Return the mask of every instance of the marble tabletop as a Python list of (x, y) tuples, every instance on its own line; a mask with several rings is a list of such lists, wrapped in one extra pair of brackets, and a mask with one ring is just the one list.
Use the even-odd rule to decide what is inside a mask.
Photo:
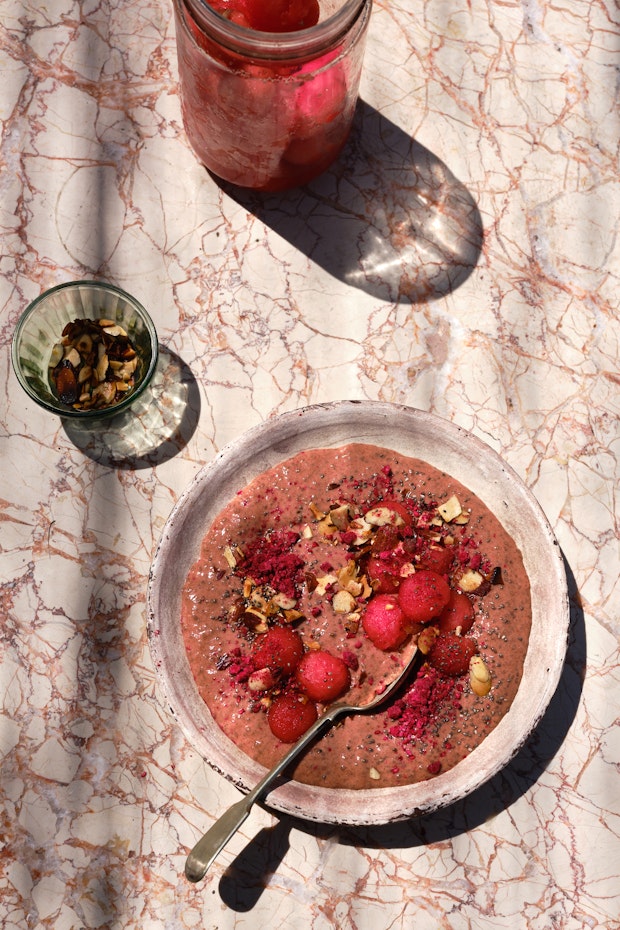
[[(168, 1), (0, 0), (1, 142), (0, 459), (0, 772), (1, 830), (0, 921), (6, 930), (108, 928), (241, 928), (377, 930), (381, 928), (536, 930), (620, 927), (620, 699), (617, 510), (620, 399), (619, 346), (618, 7), (610, 0), (518, 3), (375, 0), (358, 111), (349, 146), (328, 173), (302, 190), (261, 198), (224, 189), (197, 163), (185, 139), (180, 112), (173, 19)], [(395, 401), (435, 413), (471, 431), (504, 457), (540, 501), (566, 557), (572, 621), (565, 666), (547, 713), (512, 763), (465, 800), (434, 814), (389, 826), (359, 829), (309, 824), (257, 807), (199, 885), (183, 878), (185, 855), (204, 829), (238, 797), (237, 789), (203, 763), (170, 715), (156, 679), (146, 637), (146, 584), (154, 547), (174, 503), (201, 466), (245, 430), (284, 411), (341, 398)], [(134, 294), (152, 313), (162, 348), (152, 399), (124, 429), (94, 433), (67, 425), (27, 400), (10, 367), (10, 341), (19, 316), (31, 299), (53, 284), (79, 278), (107, 279)]]

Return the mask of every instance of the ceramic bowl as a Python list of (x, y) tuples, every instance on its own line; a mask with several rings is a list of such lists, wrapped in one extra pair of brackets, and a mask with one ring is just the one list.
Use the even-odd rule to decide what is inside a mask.
[[(86, 421), (112, 417), (127, 409), (146, 388), (155, 370), (158, 354), (158, 340), (154, 325), (146, 310), (133, 297), (114, 285), (93, 281), (76, 281), (62, 284), (45, 291), (28, 306), (19, 320), (12, 342), (12, 361), (14, 370), (20, 384), (28, 396), (46, 410), (64, 418)], [(66, 324), (77, 319), (93, 319), (104, 318), (115, 322), (125, 330), (136, 349), (139, 359), (135, 382), (131, 391), (117, 403), (101, 409), (77, 410), (61, 402), (52, 387), (49, 365), (54, 345), (58, 342)]]
[(180, 630), (181, 594), (188, 571), (198, 556), (201, 542), (214, 517), (237, 492), (261, 472), (304, 449), (334, 447), (357, 441), (386, 447), (423, 460), (448, 473), (474, 492), (495, 514), (520, 548), (531, 586), (532, 626), (521, 682), (511, 709), (475, 750), (452, 769), (420, 784), (366, 791), (312, 787), (292, 780), (279, 785), (264, 801), (269, 807), (312, 821), (366, 825), (386, 823), (433, 811), (468, 795), (504, 767), (524, 743), (541, 718), (557, 686), (565, 658), (569, 617), (567, 587), (561, 551), (540, 506), (518, 476), (485, 444), (465, 430), (426, 412), (391, 404), (347, 401), (300, 409), (263, 423), (233, 442), (199, 472), (178, 501), (167, 522), (153, 560), (148, 593), (148, 632), (153, 658), (168, 706), (191, 744), (211, 766), (244, 791), (254, 786), (266, 771), (239, 750), (216, 725), (197, 690), (189, 668)]

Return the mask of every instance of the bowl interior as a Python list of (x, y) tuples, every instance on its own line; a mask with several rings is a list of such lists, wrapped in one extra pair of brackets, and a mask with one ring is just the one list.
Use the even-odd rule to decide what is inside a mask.
[(304, 449), (339, 446), (351, 442), (364, 442), (386, 447), (426, 461), (456, 477), (490, 507), (520, 548), (531, 586), (532, 626), (521, 685), (509, 712), (476, 750), (452, 769), (422, 784), (360, 792), (319, 788), (288, 781), (272, 791), (265, 802), (274, 808), (310, 820), (361, 825), (385, 823), (436, 809), (465, 796), (505, 766), (527, 738), (543, 714), (557, 685), (565, 657), (569, 615), (566, 582), (560, 550), (541, 508), (515, 473), (488, 447), (466, 431), (432, 415), (406, 407), (370, 402), (343, 402), (302, 409), (262, 424), (225, 448), (214, 461), (201, 470), (179, 500), (164, 529), (152, 566), (148, 594), (148, 634), (154, 661), (169, 706), (192, 745), (216, 769), (245, 791), (260, 780), (265, 770), (238, 750), (215, 724), (196, 687), (189, 669), (180, 628), (181, 594), (186, 575), (198, 555), (201, 541), (214, 517), (236, 492), (262, 471)]
[[(115, 286), (103, 283), (83, 281), (60, 285), (45, 292), (31, 303), (19, 321), (13, 340), (12, 351), (13, 366), (18, 380), (29, 396), (47, 410), (68, 418), (94, 419), (117, 414), (131, 404), (142, 392), (151, 378), (157, 361), (158, 349), (157, 335), (153, 323), (144, 308), (131, 296)], [(79, 411), (62, 404), (52, 391), (48, 365), (54, 344), (59, 341), (65, 325), (72, 320), (104, 318), (112, 320), (124, 328), (137, 349), (140, 359), (139, 371), (134, 388), (127, 397), (117, 404), (104, 409)]]

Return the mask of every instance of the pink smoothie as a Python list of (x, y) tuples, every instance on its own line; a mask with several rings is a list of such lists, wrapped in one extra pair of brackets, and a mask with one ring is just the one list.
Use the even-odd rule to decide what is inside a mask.
[[(290, 624), (301, 636), (305, 650), (324, 649), (344, 659), (351, 672), (351, 687), (345, 698), (352, 703), (380, 687), (382, 679), (392, 677), (402, 660), (400, 653), (379, 651), (363, 633), (363, 612), (373, 592), (368, 573), (370, 549), (377, 525), (366, 540), (356, 520), (372, 509), (397, 501), (408, 516), (404, 542), (407, 558), (403, 573), (424, 567), (430, 551), (448, 549), (453, 559), (444, 576), (456, 591), (473, 572), (484, 580), (479, 590), (467, 592), (476, 613), (471, 635), (492, 679), (489, 693), (481, 697), (472, 691), (469, 674), (444, 678), (425, 662), (401, 694), (375, 712), (346, 718), (305, 753), (292, 772), (297, 781), (333, 788), (380, 788), (423, 781), (454, 766), (475, 749), (509, 710), (521, 678), (531, 622), (530, 587), (519, 550), (493, 513), (457, 480), (421, 461), (369, 445), (353, 444), (342, 448), (305, 451), (259, 476), (227, 505), (206, 533), (199, 558), (187, 576), (182, 603), (182, 632), (191, 669), (200, 693), (217, 724), (241, 750), (268, 768), (289, 748), (271, 734), (266, 713), (278, 691), (292, 686), (285, 676), (267, 691), (253, 691), (247, 682), (254, 669), (253, 658), (270, 624)], [(457, 520), (444, 521), (440, 505), (456, 497), (463, 511)], [(335, 598), (353, 571), (352, 600), (344, 605)], [(334, 522), (323, 517), (332, 510)], [(343, 523), (342, 504), (348, 505)]]

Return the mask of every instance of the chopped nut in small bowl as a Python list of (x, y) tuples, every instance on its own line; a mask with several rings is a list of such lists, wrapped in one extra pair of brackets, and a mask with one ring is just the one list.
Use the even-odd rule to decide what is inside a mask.
[(126, 409), (146, 388), (154, 372), (158, 355), (158, 342), (155, 327), (147, 312), (133, 297), (114, 285), (92, 281), (76, 281), (59, 285), (44, 292), (28, 306), (18, 323), (12, 342), (12, 360), (15, 373), (24, 391), (43, 408), (64, 418), (95, 420), (116, 415)]

